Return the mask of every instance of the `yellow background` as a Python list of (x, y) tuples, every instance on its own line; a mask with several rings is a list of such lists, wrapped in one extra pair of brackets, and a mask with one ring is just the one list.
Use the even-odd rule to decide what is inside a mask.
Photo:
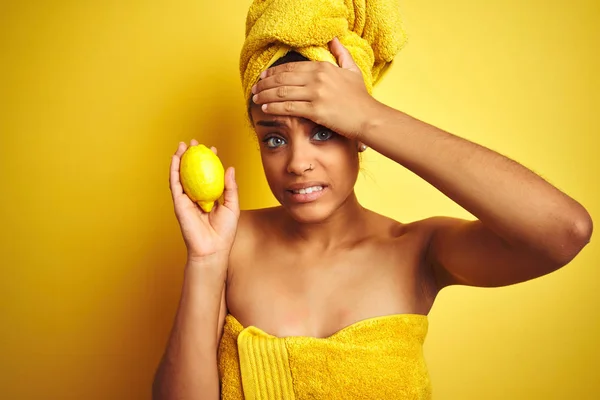
[[(180, 140), (196, 139), (218, 147), (225, 165), (236, 166), (243, 209), (273, 205), (274, 201), (263, 177), (257, 147), (245, 121), (237, 63), (243, 36), (248, 0), (100, 2), (63, 0), (51, 2), (3, 2), (0, 6), (0, 266), (1, 345), (0, 397), (7, 399), (148, 399), (154, 370), (162, 353), (178, 301), (185, 251), (172, 210), (167, 182), (170, 157)], [(376, 98), (409, 114), (517, 159), (584, 204), (598, 224), (600, 217), (598, 111), (600, 104), (600, 3), (593, 1), (405, 1), (401, 1), (410, 40), (375, 93)], [(437, 399), (593, 399), (600, 393), (600, 334), (599, 245), (594, 241), (567, 267), (547, 277), (512, 287), (496, 289), (451, 288), (442, 292), (431, 314), (431, 327), (425, 350)], [(408, 171), (368, 150), (357, 189), (361, 202), (370, 208), (405, 222), (436, 214), (469, 217), (466, 212)]]

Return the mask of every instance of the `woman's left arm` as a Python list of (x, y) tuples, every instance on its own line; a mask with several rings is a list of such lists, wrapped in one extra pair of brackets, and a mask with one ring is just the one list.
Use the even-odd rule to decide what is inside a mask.
[(266, 113), (307, 118), (350, 139), (356, 139), (414, 172), (478, 218), (474, 221), (452, 218), (436, 217), (421, 222), (427, 229), (429, 239), (426, 260), (433, 267), (438, 288), (453, 284), (480, 286), (502, 286), (524, 281), (549, 273), (569, 263), (589, 241), (592, 233), (592, 220), (583, 206), (523, 166), (491, 150), (444, 131), (379, 102), (367, 93), (360, 71), (346, 48), (335, 38), (329, 45), (341, 68), (326, 63), (300, 62), (281, 65), (266, 70), (253, 90), (255, 103), (261, 104)]
[(430, 242), (427, 257), (436, 272), (439, 287), (455, 284), (479, 286), (501, 286), (528, 280), (551, 272), (569, 263), (589, 241), (592, 231), (592, 220), (583, 206), (520, 164), (484, 147), (449, 133), (378, 102), (367, 120), (359, 140), (423, 178), (476, 217), (476, 221), (439, 217), (425, 221), (430, 227)]

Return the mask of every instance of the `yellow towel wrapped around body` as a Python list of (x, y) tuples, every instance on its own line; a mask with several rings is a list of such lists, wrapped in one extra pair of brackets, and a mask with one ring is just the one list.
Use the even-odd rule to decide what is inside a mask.
[(427, 316), (414, 314), (396, 314), (363, 320), (349, 326), (326, 338), (305, 337), (301, 336), (279, 338), (252, 326), (244, 328), (232, 315), (227, 315), (218, 352), (218, 363), (221, 387), (221, 399), (226, 400), (283, 400), (332, 399), (379, 399), (426, 400), (431, 399), (431, 384), (423, 354), (422, 346), (428, 330)]
[(346, 47), (361, 70), (368, 92), (372, 93), (373, 85), (379, 80), (398, 52), (406, 44), (407, 36), (403, 29), (398, 0), (256, 0), (251, 4), (246, 21), (246, 36), (240, 57), (240, 71), (245, 101), (251, 97), (251, 88), (258, 80), (260, 73), (292, 49), (313, 61), (328, 61), (338, 65), (328, 48), (328, 44), (335, 36)]

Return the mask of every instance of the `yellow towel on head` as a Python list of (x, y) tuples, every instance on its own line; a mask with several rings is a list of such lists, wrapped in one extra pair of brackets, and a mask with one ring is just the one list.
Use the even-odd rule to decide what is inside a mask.
[(249, 9), (246, 22), (246, 38), (240, 55), (240, 71), (244, 96), (247, 101), (251, 95), (251, 88), (258, 80), (260, 73), (292, 49), (313, 61), (328, 61), (337, 65), (335, 58), (328, 49), (328, 44), (335, 36), (347, 48), (362, 72), (367, 89), (371, 94), (373, 86), (379, 79), (407, 40), (407, 35), (403, 30), (398, 0), (254, 0)]

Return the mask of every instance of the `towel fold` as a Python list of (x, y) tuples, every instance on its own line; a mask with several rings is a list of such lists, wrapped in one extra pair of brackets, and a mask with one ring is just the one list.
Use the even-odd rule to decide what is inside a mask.
[(363, 75), (367, 90), (371, 93), (373, 86), (381, 77), (408, 39), (403, 28), (398, 0), (254, 0), (249, 9), (246, 21), (246, 36), (240, 57), (240, 72), (245, 101), (251, 97), (251, 88), (258, 80), (260, 73), (288, 52), (293, 50), (314, 61), (328, 61), (337, 65), (335, 58), (328, 49), (328, 44), (335, 36), (348, 49)]
[(423, 354), (423, 345), (428, 329), (428, 316), (412, 314), (398, 314), (365, 319), (346, 327), (326, 338), (319, 338), (300, 336), (276, 337), (254, 326), (243, 327), (230, 313), (226, 318), (218, 353), (218, 362), (222, 400), (268, 400), (351, 399), (430, 400), (432, 395), (431, 382)]

